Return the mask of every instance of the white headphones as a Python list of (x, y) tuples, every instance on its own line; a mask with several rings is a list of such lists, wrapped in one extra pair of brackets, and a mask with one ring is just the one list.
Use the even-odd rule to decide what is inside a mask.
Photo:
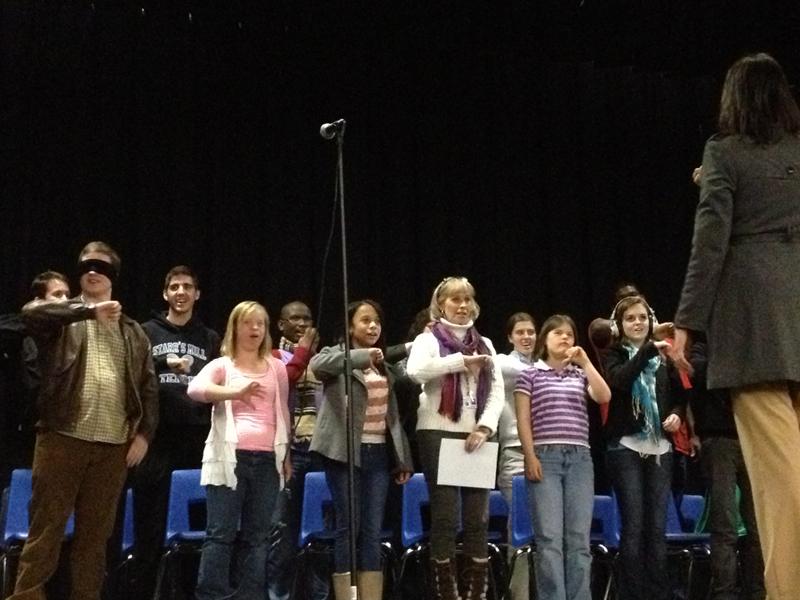
[(613, 338), (618, 339), (620, 336), (620, 332), (617, 323), (617, 311), (621, 303), (633, 298), (637, 300), (632, 304), (642, 304), (645, 308), (648, 314), (649, 330), (649, 334), (652, 335), (655, 328), (658, 324), (658, 321), (654, 312), (643, 296), (637, 294), (633, 295), (627, 296), (619, 300), (616, 305), (615, 305), (609, 318), (610, 324), (610, 331)]

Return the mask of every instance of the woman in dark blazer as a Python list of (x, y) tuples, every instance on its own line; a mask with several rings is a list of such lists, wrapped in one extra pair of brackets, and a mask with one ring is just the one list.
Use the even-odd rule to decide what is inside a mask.
[(758, 54), (742, 58), (729, 69), (722, 91), (718, 133), (707, 142), (702, 165), (700, 201), (697, 208), (692, 252), (675, 321), (676, 336), (671, 355), (680, 367), (690, 371), (684, 353), (694, 331), (705, 331), (708, 339), (708, 388), (730, 388), (735, 419), (752, 487), (765, 564), (766, 587), (770, 600), (796, 599), (800, 585), (800, 571), (795, 564), (800, 552), (800, 136), (800, 113), (780, 65), (770, 55)]

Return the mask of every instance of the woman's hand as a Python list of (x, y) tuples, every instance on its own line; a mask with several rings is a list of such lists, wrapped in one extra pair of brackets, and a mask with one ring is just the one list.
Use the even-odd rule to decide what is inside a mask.
[(489, 355), (471, 355), (469, 356), (464, 356), (464, 363), (467, 371), (471, 372), (474, 377), (478, 378), (483, 367), (491, 364), (493, 358)]
[(525, 454), (524, 460), (525, 472), (525, 476), (528, 480), (536, 482), (542, 480), (543, 476), (541, 464), (535, 453)]
[(653, 345), (655, 346), (662, 358), (667, 359), (669, 358), (669, 353), (670, 343), (665, 340), (658, 341), (653, 341)]
[(407, 483), (410, 479), (412, 474), (409, 472), (400, 472), (395, 475), (394, 480), (396, 484), (401, 485)]
[(480, 448), (487, 439), (490, 432), (485, 426), (479, 426), (476, 430), (470, 433), (466, 440), (465, 447), (467, 452), (470, 453)]
[(673, 433), (679, 429), (681, 424), (681, 420), (679, 416), (673, 413), (668, 416), (662, 423), (662, 427), (666, 432)]
[(477, 355), (467, 355), (463, 357), (464, 362), (465, 366), (469, 369), (476, 367), (478, 368), (491, 364), (492, 359), (491, 355), (479, 354)]
[(693, 375), (694, 370), (686, 357), (686, 354), (691, 343), (691, 338), (688, 330), (681, 328), (676, 328), (674, 339), (667, 352), (668, 357), (670, 358), (678, 369), (687, 373)]
[(698, 186), (701, 186), (702, 172), (702, 164), (701, 166), (694, 168), (692, 174), (691, 178), (693, 183)]

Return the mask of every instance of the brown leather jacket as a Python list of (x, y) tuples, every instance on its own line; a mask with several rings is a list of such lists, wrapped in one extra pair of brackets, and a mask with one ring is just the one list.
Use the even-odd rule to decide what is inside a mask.
[[(23, 308), (22, 316), (29, 333), (36, 341), (42, 379), (37, 404), (39, 414), (38, 429), (59, 431), (71, 428), (77, 422), (86, 361), (86, 320), (94, 318), (94, 307), (77, 299), (66, 302), (32, 302)], [(130, 424), (130, 438), (141, 433), (149, 442), (155, 433), (158, 417), (158, 388), (148, 339), (139, 324), (123, 314), (119, 324), (125, 342), (126, 370), (126, 411)]]

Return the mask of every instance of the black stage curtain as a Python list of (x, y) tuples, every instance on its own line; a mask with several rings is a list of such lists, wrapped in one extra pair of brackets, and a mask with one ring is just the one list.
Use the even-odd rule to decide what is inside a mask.
[[(502, 326), (510, 312), (528, 309), (540, 321), (553, 311), (573, 314), (582, 330), (592, 317), (607, 313), (614, 284), (623, 279), (639, 282), (663, 321), (674, 311), (688, 255), (697, 190), (689, 180), (712, 128), (721, 77), (727, 64), (747, 50), (771, 50), (793, 73), (797, 22), (762, 3), (685, 1), (449, 3), (98, 1), (3, 0), (1, 7), (2, 257), (2, 312), (14, 311), (27, 299), (30, 278), (49, 267), (73, 274), (77, 252), (90, 239), (106, 240), (119, 250), (124, 263), (117, 293), (129, 314), (141, 320), (161, 305), (161, 279), (170, 266), (184, 262), (196, 267), (202, 277), (201, 315), (220, 331), (232, 306), (241, 299), (260, 299), (275, 316), (282, 303), (298, 297), (318, 305), (323, 276), (322, 260), (332, 209), (335, 145), (318, 137), (319, 124), (342, 117), (348, 120), (345, 149), (351, 298), (372, 297), (385, 305), (389, 341), (402, 340), (415, 311), (427, 305), (432, 287), (446, 274), (467, 274), (476, 286), (483, 313), (478, 326), (504, 349)], [(328, 341), (340, 321), (339, 243), (335, 243), (327, 270), (321, 326)]]

